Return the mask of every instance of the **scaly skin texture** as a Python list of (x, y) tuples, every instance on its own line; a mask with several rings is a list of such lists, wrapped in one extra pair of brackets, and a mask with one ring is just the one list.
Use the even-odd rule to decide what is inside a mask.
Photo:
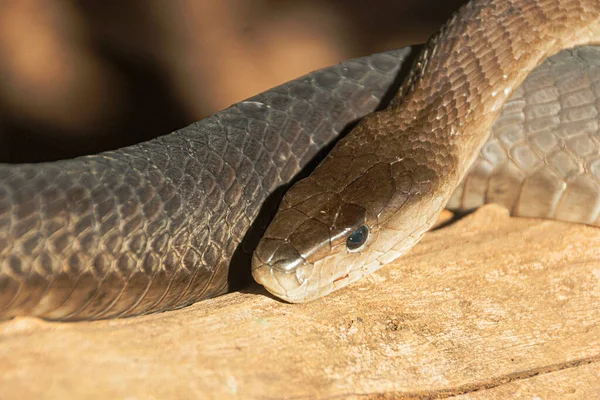
[[(374, 110), (391, 88), (408, 50), (374, 55), (314, 73), (240, 103), (222, 112), (174, 133), (147, 143), (94, 156), (37, 165), (0, 166), (0, 319), (27, 314), (57, 320), (106, 318), (173, 309), (228, 290), (230, 276), (239, 273), (229, 268), (239, 262), (234, 255), (249, 253), (266, 225), (272, 205), (266, 199), (278, 188), (287, 185), (302, 166), (349, 123)], [(597, 224), (600, 168), (597, 162), (597, 121), (588, 108), (597, 102), (599, 57), (579, 52), (567, 56), (560, 65), (549, 71), (559, 78), (547, 82), (537, 74), (510, 105), (496, 136), (482, 150), (478, 161), (450, 204), (454, 207), (471, 208), (489, 200), (508, 205), (516, 215), (538, 215)], [(480, 107), (492, 84), (486, 80), (488, 73), (498, 77), (494, 60), (469, 61), (477, 49), (450, 42), (444, 46), (461, 50), (448, 63), (446, 84), (459, 82), (467, 71), (487, 75), (468, 84), (475, 97), (439, 98), (445, 88), (429, 76), (431, 69), (427, 67), (423, 78), (435, 83), (428, 93), (417, 69), (409, 82), (414, 84), (407, 98), (419, 109), (401, 122), (410, 126), (413, 115), (423, 127), (436, 129), (396, 135), (392, 131), (380, 146), (383, 155), (395, 151), (395, 140), (406, 140), (407, 157), (393, 168), (368, 168), (367, 177), (344, 188), (343, 178), (376, 163), (378, 155), (367, 146), (360, 158), (338, 157), (340, 163), (324, 182), (337, 185), (334, 193), (345, 195), (341, 206), (321, 195), (320, 202), (335, 210), (336, 231), (315, 223), (330, 218), (327, 207), (295, 206), (296, 214), (281, 212), (273, 226), (285, 226), (276, 234), (272, 228), (264, 243), (285, 242), (284, 235), (293, 236), (289, 265), (305, 260), (298, 254), (315, 261), (314, 273), (303, 266), (305, 276), (314, 275), (313, 286), (333, 285), (331, 264), (320, 266), (331, 252), (331, 245), (345, 242), (350, 226), (392, 217), (389, 199), (394, 198), (406, 218), (423, 219), (419, 209), (414, 205), (414, 195), (426, 200), (428, 190), (440, 185), (440, 177), (432, 173), (459, 158), (447, 150), (457, 143), (461, 146), (461, 136), (441, 148), (432, 147), (431, 135), (447, 135), (445, 128), (464, 114), (467, 100)], [(496, 34), (474, 35), (496, 54), (503, 54), (497, 47), (487, 45), (492, 40), (526, 41), (527, 48), (551, 52), (537, 43), (539, 32), (527, 33), (520, 24), (495, 28)], [(561, 0), (560, 10), (551, 10), (546, 13), (567, 12), (589, 28), (590, 19), (597, 18), (596, 4)], [(406, 236), (389, 222), (385, 229), (371, 232), (368, 245), (375, 249), (375, 238), (401, 239), (407, 247), (416, 241), (425, 227)], [(468, 29), (480, 29), (497, 13), (509, 15), (491, 6), (488, 11), (472, 6), (469, 21), (480, 25)], [(310, 196), (315, 187), (301, 183), (283, 204), (284, 210), (296, 196)], [(569, 28), (566, 36), (560, 30), (572, 22), (565, 17), (555, 17), (561, 37), (579, 37), (576, 31), (583, 26)], [(362, 258), (370, 262), (367, 252), (353, 253), (352, 260), (339, 255), (346, 266)], [(428, 166), (411, 164), (425, 154), (439, 154)], [(401, 253), (394, 249), (376, 260), (384, 264)], [(521, 54), (527, 68), (535, 62), (532, 54)], [(442, 60), (430, 50), (422, 60)], [(464, 127), (473, 126), (473, 117), (462, 118)], [(349, 281), (350, 274), (340, 276), (338, 287)], [(541, 121), (547, 116), (556, 124), (549, 128)], [(370, 117), (385, 129), (385, 118)], [(395, 193), (396, 186), (389, 185), (391, 174), (402, 193)], [(567, 82), (586, 78), (582, 87)], [(346, 145), (350, 154), (361, 142)], [(402, 110), (398, 100), (390, 110)], [(455, 42), (466, 38), (455, 32)], [(528, 3), (555, 6), (555, 2)], [(440, 112), (431, 112), (437, 100)], [(543, 29), (543, 16), (535, 29)], [(269, 289), (278, 293), (277, 281)]]
[(526, 80), (513, 94), (503, 108), (501, 116), (495, 122), (489, 138), (466, 177), (456, 190), (447, 206), (452, 209), (471, 210), (485, 203), (493, 202), (504, 206), (517, 216), (552, 218), (600, 226), (600, 134), (598, 117), (600, 106), (600, 47), (579, 47), (572, 50), (566, 50), (551, 58), (531, 73)]
[[(257, 220), (260, 209), (277, 206), (267, 204), (267, 196), (286, 183), (351, 122), (374, 110), (393, 82), (403, 61), (410, 52), (408, 48), (345, 63), (313, 73), (266, 92), (174, 133), (149, 142), (107, 153), (52, 163), (0, 166), (0, 318), (28, 315), (50, 319), (73, 320), (127, 316), (176, 308), (223, 293), (228, 289), (230, 268), (234, 255), (247, 253), (246, 272), (249, 276), (249, 255), (268, 221), (269, 212)], [(257, 227), (248, 230), (254, 221)]]
[[(286, 195), (274, 220), (267, 230), (253, 257), (253, 276), (272, 293), (291, 302), (302, 302), (324, 295), (362, 277), (399, 257), (414, 245), (432, 225), (477, 156), (504, 104), (532, 70), (549, 56), (577, 45), (600, 43), (600, 2), (593, 0), (473, 0), (456, 13), (428, 43), (395, 100), (386, 109), (368, 116), (346, 137), (341, 141), (309, 177), (293, 186)], [(351, 249), (347, 244), (348, 237), (360, 226), (368, 228), (369, 236), (359, 249)], [(530, 194), (526, 207), (533, 208), (541, 192)], [(536, 188), (552, 184), (552, 180), (540, 175)], [(568, 219), (574, 212), (556, 215)]]

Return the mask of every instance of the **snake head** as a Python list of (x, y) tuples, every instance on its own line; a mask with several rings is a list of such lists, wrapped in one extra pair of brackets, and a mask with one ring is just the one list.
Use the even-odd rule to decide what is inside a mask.
[[(308, 194), (309, 180), (301, 183), (288, 192), (279, 210), (258, 246), (253, 258), (253, 274), (255, 279), (275, 295), (291, 302), (306, 301), (323, 294), (322, 284), (326, 281), (334, 281), (339, 274), (324, 265), (323, 260), (331, 260), (332, 255), (344, 252), (347, 240), (352, 242), (352, 251), (360, 251), (370, 242), (372, 227), (367, 226), (367, 211), (359, 205), (344, 202), (339, 194), (326, 191)], [(354, 231), (358, 232), (349, 239)]]
[[(321, 170), (317, 169), (311, 176), (297, 183), (286, 194), (274, 219), (266, 231), (253, 256), (252, 272), (255, 279), (273, 294), (290, 302), (303, 302), (319, 297), (359, 279), (398, 257), (415, 243), (426, 229), (426, 216), (418, 206), (422, 197), (422, 185), (416, 185), (409, 174), (395, 174), (399, 169), (391, 163), (378, 163), (362, 169), (350, 169), (356, 174), (351, 177), (340, 177), (346, 182), (328, 181)], [(406, 223), (397, 224), (392, 217), (400, 214)]]

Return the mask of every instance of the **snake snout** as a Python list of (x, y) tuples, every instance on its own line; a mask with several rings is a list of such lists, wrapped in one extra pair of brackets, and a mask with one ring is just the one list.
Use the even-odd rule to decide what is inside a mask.
[(309, 282), (309, 278), (312, 273), (313, 268), (313, 264), (307, 261), (294, 249), (292, 245), (284, 240), (270, 239), (263, 239), (253, 257), (252, 262), (252, 273), (255, 280), (266, 288), (271, 293), (278, 297), (290, 302), (302, 302), (308, 300), (307, 295), (307, 290)]

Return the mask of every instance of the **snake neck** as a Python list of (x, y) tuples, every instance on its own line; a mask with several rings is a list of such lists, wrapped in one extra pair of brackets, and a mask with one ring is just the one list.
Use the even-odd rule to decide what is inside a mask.
[(403, 130), (415, 132), (427, 132), (451, 151), (458, 161), (456, 170), (446, 175), (454, 181), (462, 179), (482, 145), (487, 140), (491, 127), (499, 114), (503, 104), (533, 69), (548, 57), (564, 49), (582, 45), (600, 43), (600, 3), (596, 0), (567, 1), (493, 0), (479, 0), (469, 2), (455, 13), (447, 23), (428, 42), (417, 59), (405, 83), (390, 106), (404, 122)]

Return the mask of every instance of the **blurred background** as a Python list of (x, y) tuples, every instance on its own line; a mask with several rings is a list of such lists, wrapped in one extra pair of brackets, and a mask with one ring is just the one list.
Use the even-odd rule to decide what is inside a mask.
[(248, 97), (313, 70), (352, 58), (424, 42), (465, 0), (151, 0), (52, 2), (44, 0), (5, 0), (0, 3), (0, 162), (32, 162), (62, 159), (117, 148), (169, 133)]

